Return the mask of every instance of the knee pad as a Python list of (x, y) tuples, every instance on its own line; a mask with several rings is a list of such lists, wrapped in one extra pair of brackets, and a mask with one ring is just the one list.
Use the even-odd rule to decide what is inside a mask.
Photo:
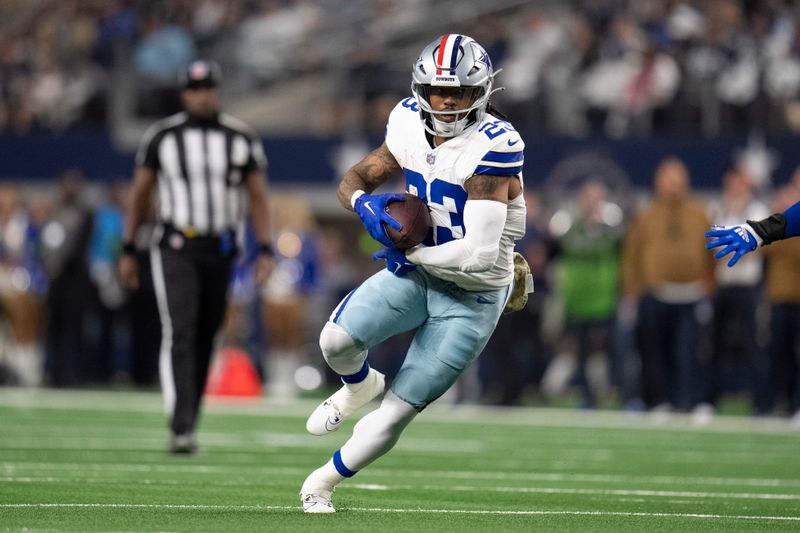
[(319, 343), (323, 356), (330, 367), (336, 372), (341, 375), (345, 375), (352, 374), (360, 370), (366, 358), (367, 352), (356, 346), (355, 342), (345, 330), (338, 325), (330, 321), (325, 324), (320, 334)]

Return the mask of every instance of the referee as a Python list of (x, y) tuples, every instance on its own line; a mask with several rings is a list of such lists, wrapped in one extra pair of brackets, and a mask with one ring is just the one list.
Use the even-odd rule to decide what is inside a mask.
[(151, 252), (152, 270), (162, 328), (162, 339), (159, 367), (165, 411), (170, 418), (171, 439), (170, 452), (178, 454), (191, 454), (197, 451), (195, 432), (215, 338), (224, 316), (232, 264), (236, 251), (236, 236), (248, 210), (259, 244), (255, 273), (257, 282), (262, 283), (270, 273), (272, 252), (268, 216), (266, 158), (259, 138), (244, 124), (220, 111), (220, 69), (214, 62), (196, 61), (181, 73), (181, 100), (184, 111), (156, 123), (146, 132), (137, 155), (131, 197), (126, 216), (123, 251), (118, 270), (123, 285), (131, 289), (138, 288), (138, 266), (135, 254), (134, 238), (147, 213), (153, 189), (158, 189), (158, 223)]

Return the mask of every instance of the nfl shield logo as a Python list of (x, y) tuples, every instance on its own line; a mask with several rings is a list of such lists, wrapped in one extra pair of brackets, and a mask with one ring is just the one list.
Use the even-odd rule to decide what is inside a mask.
[(433, 153), (429, 153), (428, 155), (427, 153), (426, 161), (428, 165), (432, 166), (435, 162), (436, 155)]

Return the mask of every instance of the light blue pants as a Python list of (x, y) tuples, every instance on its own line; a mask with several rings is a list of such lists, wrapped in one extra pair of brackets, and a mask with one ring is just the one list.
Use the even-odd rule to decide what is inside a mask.
[(329, 319), (344, 329), (361, 349), (365, 350), (394, 335), (418, 328), (404, 362), (390, 388), (394, 394), (420, 411), (448, 390), (464, 370), (482, 351), (495, 328), (506, 302), (510, 287), (480, 291), (467, 291), (450, 282), (439, 279), (419, 268), (402, 277), (396, 276), (384, 269), (372, 276), (342, 300)]

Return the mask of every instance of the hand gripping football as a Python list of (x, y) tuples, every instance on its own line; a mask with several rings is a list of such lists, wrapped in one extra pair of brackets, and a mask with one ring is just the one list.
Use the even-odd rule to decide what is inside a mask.
[(405, 200), (388, 203), (385, 211), (402, 225), (402, 229), (398, 231), (384, 224), (384, 228), (387, 235), (393, 242), (398, 249), (408, 249), (421, 243), (427, 235), (430, 225), (430, 216), (427, 205), (419, 197), (405, 192)]

